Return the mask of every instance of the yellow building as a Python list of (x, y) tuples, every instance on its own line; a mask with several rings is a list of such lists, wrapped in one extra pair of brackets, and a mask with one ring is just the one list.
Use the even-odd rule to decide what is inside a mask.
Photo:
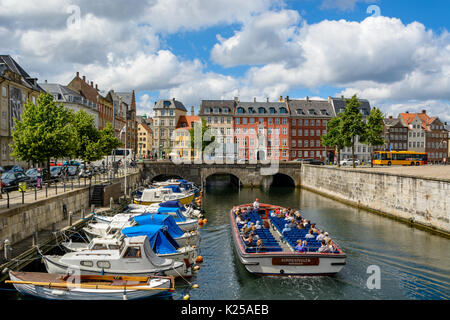
[(137, 140), (137, 145), (138, 143), (137, 150), (137, 158), (140, 159), (148, 159), (152, 157), (153, 141), (153, 134), (151, 128), (143, 121), (139, 121), (138, 123)]
[(0, 55), (0, 166), (12, 165), (16, 164), (23, 167), (28, 165), (26, 163), (17, 161), (11, 157), (12, 148), (9, 146), (13, 143), (11, 134), (14, 128), (14, 119), (21, 119), (24, 109), (25, 104), (29, 101), (35, 104), (39, 95), (44, 91), (38, 84), (37, 78), (30, 77), (24, 70), (10, 55)]

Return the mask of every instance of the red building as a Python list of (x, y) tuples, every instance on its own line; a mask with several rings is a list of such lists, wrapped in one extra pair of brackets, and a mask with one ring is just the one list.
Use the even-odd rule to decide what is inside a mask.
[(234, 111), (234, 128), (236, 152), (239, 159), (252, 160), (270, 160), (289, 161), (290, 122), (289, 119), (290, 116), (289, 107), (286, 102), (256, 102), (256, 98), (254, 102), (237, 102)]
[(290, 120), (291, 124), (290, 141), (291, 150), (290, 155), (290, 160), (299, 159), (316, 159), (324, 161), (331, 161), (334, 156), (333, 150), (331, 150), (322, 145), (321, 140), (321, 136), (326, 134), (328, 121), (334, 116), (334, 108), (325, 100), (310, 100), (307, 96), (307, 100), (290, 100), (287, 98), (289, 107), (291, 114)]

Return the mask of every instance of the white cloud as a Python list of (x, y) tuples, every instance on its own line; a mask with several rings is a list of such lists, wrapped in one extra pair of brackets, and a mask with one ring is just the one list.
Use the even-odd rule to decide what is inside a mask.
[(336, 8), (344, 11), (353, 10), (356, 4), (356, 3), (360, 2), (369, 3), (377, 2), (379, 0), (322, 0), (322, 3), (321, 8), (324, 9), (332, 9)]
[(252, 64), (260, 64), (269, 63), (275, 61), (290, 61), (295, 60), (300, 57), (301, 48), (291, 41), (298, 30), (297, 25), (300, 21), (300, 17), (297, 11), (289, 10), (283, 10), (279, 12), (266, 12), (254, 17), (245, 25), (241, 31), (235, 32), (234, 36), (227, 39), (218, 36), (219, 43), (215, 45), (211, 52), (211, 59), (215, 62), (227, 67), (239, 65)]

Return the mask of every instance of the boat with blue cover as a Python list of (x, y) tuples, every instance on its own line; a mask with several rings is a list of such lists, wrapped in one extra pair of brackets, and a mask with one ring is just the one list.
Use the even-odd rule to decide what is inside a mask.
[(133, 201), (134, 204), (147, 205), (164, 202), (172, 200), (179, 200), (183, 204), (188, 204), (193, 202), (195, 194), (194, 190), (187, 191), (183, 191), (177, 186), (167, 186), (169, 187), (149, 188), (144, 189), (140, 195), (138, 193), (135, 197)]
[(166, 226), (170, 234), (177, 242), (179, 246), (196, 245), (199, 239), (199, 230), (191, 230), (187, 232), (182, 230), (172, 215), (164, 214), (139, 214), (135, 215), (131, 214), (118, 214), (112, 217), (102, 217), (98, 220), (103, 222), (89, 223), (83, 230), (90, 241), (91, 240), (96, 237), (103, 237), (120, 233), (124, 228), (148, 224)]
[(179, 200), (174, 200), (172, 201), (168, 201), (160, 203), (157, 203), (150, 205), (129, 204), (127, 212), (132, 213), (140, 213), (153, 212), (157, 212), (160, 207), (170, 208), (178, 208), (182, 214), (185, 218), (199, 219), (203, 218), (202, 210), (198, 208), (193, 204), (183, 205)]
[[(334, 243), (332, 252), (323, 253), (319, 251), (320, 244), (315, 240), (305, 238), (308, 227), (304, 230), (294, 228), (290, 230), (285, 229), (286, 220), (273, 215), (275, 211), (282, 211), (287, 209), (279, 206), (267, 204), (260, 204), (259, 209), (253, 208), (253, 204), (244, 204), (233, 207), (230, 211), (230, 219), (234, 246), (240, 261), (249, 272), (257, 275), (280, 276), (325, 275), (332, 275), (337, 273), (343, 268), (346, 263), (346, 254)], [(255, 230), (256, 235), (262, 240), (263, 248), (258, 248), (255, 244), (256, 241), (248, 245), (244, 240), (242, 229), (244, 225), (237, 222), (236, 212), (240, 210), (244, 210), (249, 223), (257, 224), (262, 227)], [(298, 240), (305, 240), (308, 242), (305, 252), (299, 253), (294, 249)]]

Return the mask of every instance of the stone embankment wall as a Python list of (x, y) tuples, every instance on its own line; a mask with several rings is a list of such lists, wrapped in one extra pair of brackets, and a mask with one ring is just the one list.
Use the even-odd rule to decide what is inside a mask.
[(303, 165), (301, 171), (301, 183), (304, 188), (352, 205), (373, 211), (445, 234), (450, 236), (450, 180), (443, 180), (375, 172), (369, 172), (356, 169), (349, 170), (330, 167)]
[[(33, 235), (33, 233), (45, 229), (51, 229), (53, 223), (57, 223), (69, 219), (69, 213), (78, 214), (84, 209), (87, 216), (90, 212), (89, 195), (89, 187), (85, 187), (80, 189), (64, 193), (28, 204), (21, 205), (11, 209), (3, 210), (0, 214), (0, 246), (6, 238), (12, 245), (17, 243), (24, 239)], [(141, 182), (141, 172), (128, 175), (127, 182), (127, 186), (131, 191)], [(108, 196), (112, 196), (117, 199), (117, 193), (124, 194), (124, 178), (122, 177), (117, 184), (112, 185), (113, 191), (108, 192)], [(104, 205), (109, 207), (109, 197)], [(114, 193), (114, 197), (111, 193)]]

